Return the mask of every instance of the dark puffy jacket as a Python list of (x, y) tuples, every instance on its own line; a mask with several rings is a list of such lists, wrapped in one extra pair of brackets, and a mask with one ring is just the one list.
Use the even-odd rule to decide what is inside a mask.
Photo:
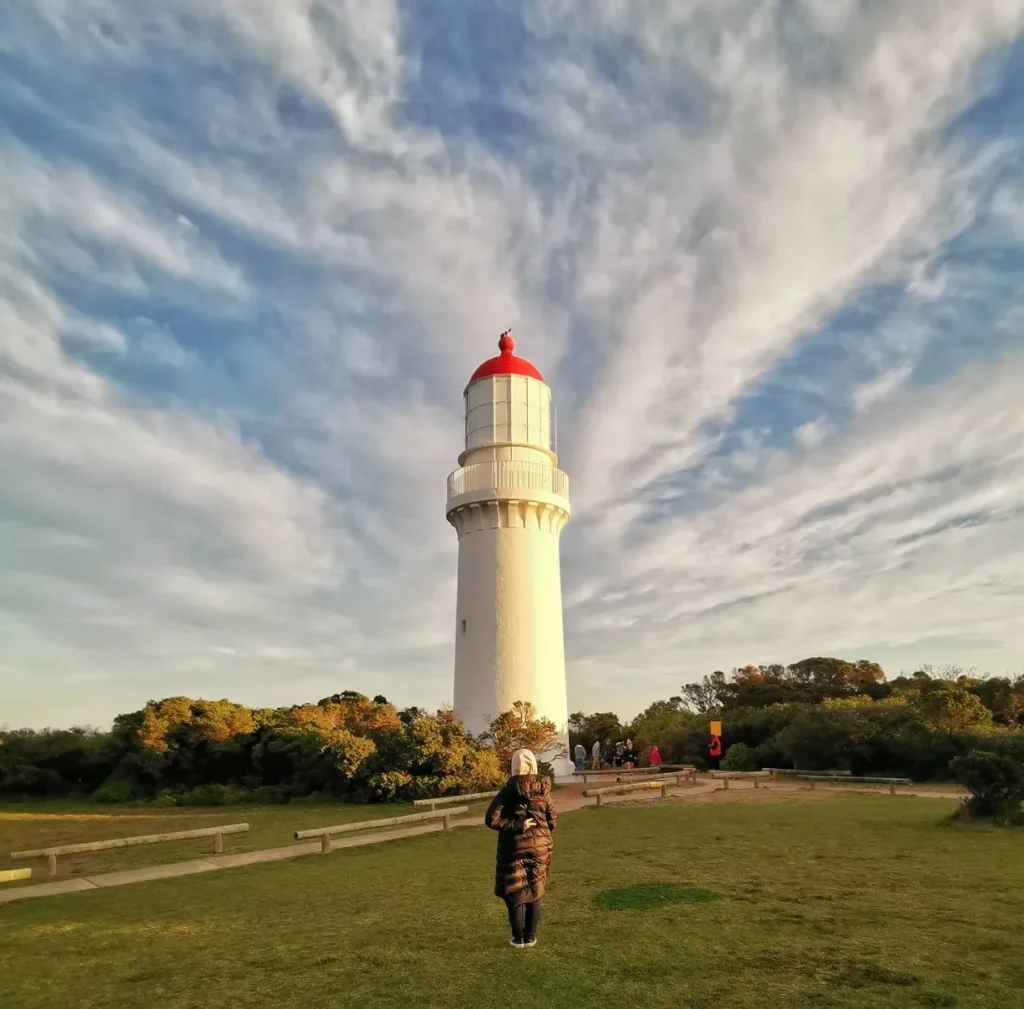
[[(498, 833), (494, 895), (512, 904), (529, 903), (543, 898), (553, 855), (552, 834), (557, 826), (557, 815), (550, 796), (550, 783), (547, 777), (530, 776), (512, 777), (492, 801), (485, 815), (485, 824)], [(531, 818), (536, 822), (534, 826), (526, 829), (525, 822)]]

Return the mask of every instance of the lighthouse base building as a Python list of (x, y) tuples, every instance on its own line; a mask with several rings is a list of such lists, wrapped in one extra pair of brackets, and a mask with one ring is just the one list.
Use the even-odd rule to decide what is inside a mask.
[(556, 724), (560, 750), (539, 755), (553, 763), (559, 778), (573, 772), (568, 750), (568, 715), (564, 650), (559, 541), (570, 516), (567, 475), (558, 469), (551, 436), (551, 391), (533, 364), (513, 354), (515, 344), (506, 332), (499, 342), (500, 354), (477, 368), (465, 390), (465, 451), (459, 456), (459, 467), (448, 477), (447, 518), (458, 534), (458, 583), (455, 629), (454, 709), (473, 734), (485, 732), (492, 719), (521, 701), (531, 703), (537, 714)]

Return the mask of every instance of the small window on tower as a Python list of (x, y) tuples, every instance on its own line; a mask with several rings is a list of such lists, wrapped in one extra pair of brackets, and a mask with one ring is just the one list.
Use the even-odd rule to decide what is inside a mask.
[(461, 619), (461, 630), (463, 635), (465, 635), (467, 630), (467, 623), (466, 619)]

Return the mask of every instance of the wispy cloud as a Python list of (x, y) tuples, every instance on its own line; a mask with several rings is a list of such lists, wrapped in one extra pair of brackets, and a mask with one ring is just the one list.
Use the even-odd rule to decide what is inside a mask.
[(118, 0), (34, 0), (7, 14), (0, 50), (0, 112), (8, 128), (0, 200), (0, 540), (0, 717), (12, 722), (95, 720), (170, 691), (279, 703), (350, 686), (434, 705), (450, 692), (456, 539), (444, 521), (444, 478), (460, 450), (462, 385), (507, 325), (556, 388), (562, 462), (573, 478), (574, 518), (563, 539), (571, 704), (630, 709), (713, 667), (831, 650), (890, 662), (962, 661), (999, 670), (1020, 665), (1024, 491), (1019, 288), (1024, 190), (1024, 1), (988, 0), (941, 9), (828, 0), (701, 0), (677, 5), (504, 3), (424, 13), (423, 5), (175, 0), (157, 7)]

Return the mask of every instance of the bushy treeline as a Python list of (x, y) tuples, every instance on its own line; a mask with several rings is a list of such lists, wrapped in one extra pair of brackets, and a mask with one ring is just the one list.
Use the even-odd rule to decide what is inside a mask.
[(779, 767), (813, 770), (844, 769), (857, 775), (910, 777), (918, 781), (950, 779), (950, 762), (977, 749), (1024, 762), (1024, 678), (980, 677), (956, 669), (926, 670), (888, 680), (879, 665), (817, 656), (791, 665), (748, 666), (705, 676), (701, 682), (685, 685), (677, 696), (653, 704), (626, 726), (613, 713), (575, 714), (571, 720), (571, 738), (590, 748), (594, 742), (632, 737), (644, 755), (657, 743), (664, 761), (708, 766), (709, 720), (722, 720), (723, 768), (740, 770)]
[(155, 800), (172, 805), (221, 804), (238, 801), (281, 802), (312, 795), (362, 802), (389, 801), (486, 790), (504, 782), (511, 750), (520, 745), (541, 749), (555, 730), (526, 704), (496, 719), (486, 736), (475, 739), (449, 709), (430, 714), (417, 708), (397, 709), (384, 698), (345, 692), (314, 703), (279, 709), (254, 709), (230, 702), (173, 697), (117, 717), (111, 731), (67, 730), (23, 730), (0, 732), (0, 796), (19, 798), (88, 795), (99, 801)]
[[(0, 732), (0, 798), (89, 795), (100, 801), (153, 800), (170, 804), (216, 804), (238, 801), (281, 802), (309, 796), (328, 796), (349, 801), (380, 802), (488, 790), (503, 781), (512, 749), (523, 745), (539, 751), (553, 738), (554, 725), (537, 718), (528, 704), (498, 716), (485, 736), (474, 738), (451, 711), (400, 710), (385, 699), (346, 691), (308, 705), (258, 710), (230, 702), (171, 697), (115, 719), (112, 730), (17, 730)], [(957, 670), (926, 670), (888, 680), (876, 663), (812, 657), (790, 666), (749, 666), (711, 674), (667, 700), (655, 702), (627, 725), (613, 713), (574, 714), (570, 721), (570, 742), (611, 744), (631, 736), (644, 756), (656, 742), (665, 762), (708, 766), (709, 720), (719, 717), (723, 724), (724, 766), (742, 770), (773, 766), (811, 770), (847, 769), (858, 775), (906, 776), (919, 780), (949, 780), (951, 761), (977, 751), (1024, 764), (1024, 678), (977, 677)]]

